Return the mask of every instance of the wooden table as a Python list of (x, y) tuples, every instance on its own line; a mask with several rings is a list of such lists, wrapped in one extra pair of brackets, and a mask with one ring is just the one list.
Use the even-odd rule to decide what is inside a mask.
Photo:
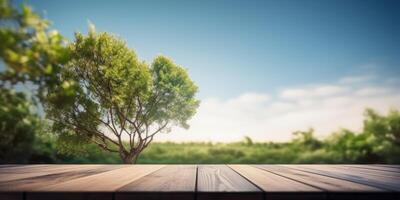
[(89, 199), (102, 200), (122, 200), (183, 199), (194, 200), (217, 199), (246, 199), (250, 200), (275, 199), (381, 199), (400, 199), (400, 165), (0, 165), (0, 200), (41, 200), (45, 199), (66, 200), (85, 200)]

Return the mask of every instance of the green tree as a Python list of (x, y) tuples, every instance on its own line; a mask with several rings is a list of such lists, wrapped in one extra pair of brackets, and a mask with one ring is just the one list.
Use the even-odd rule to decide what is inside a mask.
[(387, 116), (383, 116), (371, 109), (367, 109), (364, 114), (365, 117), (364, 122), (364, 127), (363, 132), (367, 134), (371, 134), (379, 138), (380, 139), (384, 139), (389, 141), (397, 145), (400, 145), (400, 112), (397, 110), (390, 110)]
[(197, 88), (190, 79), (185, 69), (163, 56), (156, 57), (151, 66), (139, 60), (134, 51), (128, 48), (123, 41), (107, 33), (96, 33), (92, 25), (88, 35), (76, 34), (76, 38), (71, 47), (71, 59), (59, 78), (64, 83), (53, 89), (56, 95), (58, 89), (73, 88), (74, 94), (65, 104), (61, 105), (49, 94), (45, 106), (48, 117), (54, 121), (54, 129), (65, 143), (64, 147), (79, 146), (92, 142), (107, 151), (118, 153), (124, 163), (135, 163), (139, 155), (148, 145), (156, 134), (163, 131), (168, 132), (170, 127), (176, 125), (187, 128), (187, 120), (194, 115), (199, 103), (195, 96)]
[(32, 104), (27, 99), (25, 94), (11, 90), (0, 88), (0, 163), (26, 163), (29, 159), (32, 152), (35, 135), (40, 125), (40, 119), (32, 110)]
[(296, 144), (300, 145), (303, 147), (312, 149), (316, 149), (321, 147), (322, 146), (322, 142), (315, 137), (314, 134), (314, 129), (310, 128), (306, 131), (297, 131), (292, 134), (296, 137), (293, 139), (293, 143)]

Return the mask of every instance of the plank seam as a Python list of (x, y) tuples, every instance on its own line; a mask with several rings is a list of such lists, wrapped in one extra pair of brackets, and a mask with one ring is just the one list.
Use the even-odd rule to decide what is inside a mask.
[(197, 200), (197, 196), (198, 182), (198, 165), (196, 165), (196, 169), (195, 182), (194, 198), (194, 200)]
[(308, 173), (310, 173), (323, 176), (332, 178), (346, 181), (359, 184), (365, 185), (379, 189), (386, 191), (393, 192), (395, 192), (395, 190), (390, 189), (377, 186), (374, 184), (369, 184), (362, 181), (357, 181), (344, 178), (332, 176), (332, 175), (323, 174), (323, 173), (314, 172), (306, 170), (302, 170), (289, 167), (285, 166), (282, 166), (282, 167), (291, 169)]
[(244, 176), (237, 171), (229, 165), (225, 165), (228, 167), (240, 176), (252, 184), (262, 192), (262, 199), (266, 200), (264, 199), (266, 199), (266, 195), (265, 194), (266, 192), (256, 184), (249, 179)]
[(258, 166), (253, 166), (251, 167), (255, 167), (257, 168), (271, 173), (291, 180), (299, 183), (304, 184), (311, 187), (322, 190), (323, 192), (327, 192), (328, 191), (324, 189), (317, 186), (316, 186), (300, 181), (293, 178), (288, 177), (274, 172), (270, 170), (268, 170)]

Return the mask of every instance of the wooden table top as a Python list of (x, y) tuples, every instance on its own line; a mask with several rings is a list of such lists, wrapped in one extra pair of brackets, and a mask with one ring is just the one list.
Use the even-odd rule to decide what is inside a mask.
[(194, 200), (217, 199), (247, 199), (251, 200), (276, 199), (386, 199), (400, 199), (400, 165), (0, 165), (0, 200), (41, 200), (45, 199), (68, 200), (84, 200), (91, 199), (100, 200), (181, 199)]

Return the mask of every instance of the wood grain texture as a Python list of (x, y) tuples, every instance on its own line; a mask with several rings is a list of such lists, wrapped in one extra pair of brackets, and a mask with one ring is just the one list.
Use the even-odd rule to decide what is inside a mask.
[(380, 169), (374, 169), (362, 167), (359, 167), (351, 165), (333, 165), (332, 167), (339, 169), (345, 170), (346, 171), (350, 171), (359, 174), (364, 174), (378, 176), (382, 176), (384, 179), (385, 177), (392, 178), (400, 178), (400, 173), (395, 172), (391, 171), (388, 171)]
[(263, 199), (262, 191), (243, 177), (225, 165), (198, 165), (197, 191), (197, 199), (259, 199)]
[(133, 191), (140, 192), (149, 192), (153, 191), (164, 192), (195, 192), (196, 180), (196, 165), (168, 165), (161, 169), (143, 177), (122, 187), (117, 191), (129, 192)]
[(352, 167), (354, 168), (358, 168), (369, 169), (379, 171), (383, 171), (392, 172), (400, 174), (400, 168), (396, 168), (384, 166), (372, 165), (343, 165), (346, 166)]
[(264, 195), (266, 199), (286, 200), (297, 199), (295, 200), (309, 199), (322, 200), (326, 198), (326, 196), (321, 189), (315, 188), (300, 182), (277, 175), (264, 170), (260, 169), (247, 165), (228, 165), (233, 169), (254, 184), (261, 188), (265, 193)]
[(379, 164), (375, 164), (372, 166), (379, 166), (392, 168), (396, 168), (400, 169), (400, 165), (393, 165)]
[(196, 179), (197, 167), (194, 165), (169, 165), (165, 167), (141, 178), (118, 189), (118, 193), (116, 195), (116, 199), (121, 200), (135, 199), (139, 200), (144, 199), (148, 200), (149, 199), (188, 199), (186, 200), (194, 199), (195, 195), (196, 185)]
[(68, 181), (50, 186), (39, 188), (34, 191), (40, 191), (63, 192), (75, 192), (79, 191), (94, 192), (112, 192), (127, 184), (151, 173), (163, 167), (163, 165), (131, 165), (101, 173), (80, 178)]
[(331, 177), (338, 179), (351, 181), (357, 183), (375, 187), (383, 190), (394, 191), (400, 191), (400, 183), (399, 179), (394, 178), (382, 178), (381, 176), (377, 176), (369, 174), (358, 173), (358, 172), (340, 169), (332, 167), (329, 165), (284, 165), (287, 167), (315, 174)]
[(108, 171), (120, 168), (124, 165), (91, 165), (83, 167), (79, 168), (76, 168), (70, 171), (64, 171), (57, 173), (47, 174), (39, 176), (24, 178), (26, 179), (20, 179), (4, 182), (0, 182), (0, 191), (32, 191), (37, 190), (40, 188), (60, 183), (79, 178)]
[(283, 166), (269, 165), (257, 165), (257, 167), (287, 178), (301, 182), (317, 188), (321, 189), (325, 191), (342, 192), (349, 192), (372, 191), (370, 192), (383, 191), (377, 188), (349, 181), (334, 178), (317, 174), (307, 172), (289, 168)]
[(396, 165), (197, 165), (59, 165), (0, 165), (0, 200), (48, 200), (52, 199), (69, 200), (82, 200), (86, 199), (101, 200), (154, 200), (158, 199), (191, 200), (221, 199), (230, 200), (240, 199), (259, 200), (265, 199), (270, 200), (308, 199), (323, 200), (363, 199), (396, 200), (400, 199), (400, 166)]
[(6, 168), (1, 168), (0, 171), (0, 182), (6, 182), (14, 180), (23, 179), (29, 178), (32, 177), (42, 176), (50, 174), (66, 172), (75, 170), (81, 168), (89, 168), (93, 166), (87, 165), (33, 165), (31, 166), (25, 166)]
[(259, 187), (264, 191), (269, 192), (313, 192), (322, 191), (322, 190), (291, 179), (286, 178), (252, 166), (246, 165), (229, 165), (231, 168), (240, 174)]

